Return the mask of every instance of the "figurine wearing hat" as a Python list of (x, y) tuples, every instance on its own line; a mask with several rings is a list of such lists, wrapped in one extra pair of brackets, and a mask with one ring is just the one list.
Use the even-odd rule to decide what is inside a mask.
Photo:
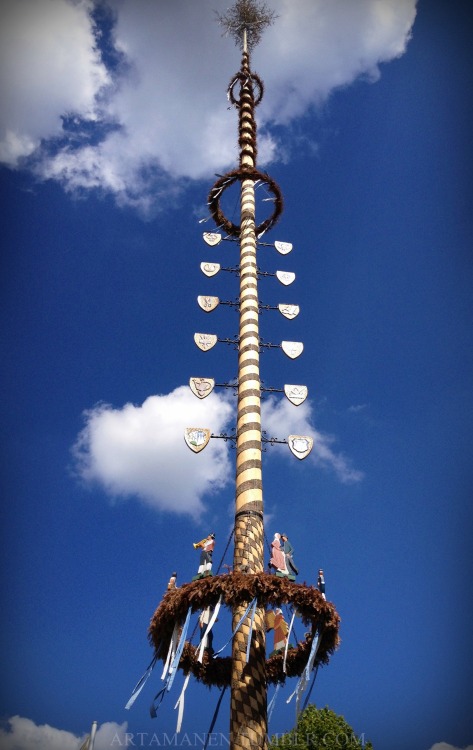
[(326, 599), (325, 592), (325, 582), (324, 573), (322, 569), (319, 569), (318, 573), (317, 586), (317, 587), (321, 594), (324, 599)]
[(177, 572), (172, 572), (171, 576), (167, 585), (167, 589), (168, 591), (173, 589), (176, 588)]
[(193, 580), (211, 575), (212, 575), (212, 556), (215, 544), (215, 534), (211, 533), (204, 539), (199, 542), (194, 544), (194, 548), (201, 548), (200, 562), (197, 574)]

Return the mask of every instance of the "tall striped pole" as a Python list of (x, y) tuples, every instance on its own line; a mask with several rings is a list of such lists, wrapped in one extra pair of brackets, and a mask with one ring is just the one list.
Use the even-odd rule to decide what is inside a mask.
[[(259, 327), (255, 219), (255, 191), (253, 179), (242, 179), (241, 184), (240, 278), (240, 303), (238, 389), (235, 528), (234, 570), (255, 573), (263, 572), (264, 567), (263, 497), (262, 486), (260, 384), (259, 361)], [(266, 747), (267, 732), (264, 609), (257, 608), (254, 620), (249, 660), (246, 660), (247, 643), (250, 636), (250, 622), (248, 617), (233, 639), (232, 660), (230, 735), (231, 750)], [(240, 167), (254, 169), (256, 132), (253, 84), (250, 76), (249, 59), (245, 36), (241, 71), (243, 75), (241, 79), (239, 118)], [(233, 609), (233, 623), (234, 629), (245, 611), (244, 605)]]

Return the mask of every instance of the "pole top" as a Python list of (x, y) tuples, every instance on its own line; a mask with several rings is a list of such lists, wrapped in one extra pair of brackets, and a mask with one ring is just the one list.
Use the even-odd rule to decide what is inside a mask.
[(264, 30), (267, 26), (272, 25), (278, 16), (265, 3), (258, 0), (236, 0), (233, 6), (227, 10), (226, 15), (221, 15), (216, 12), (218, 22), (224, 28), (224, 35), (231, 35), (237, 45), (245, 52), (251, 51), (260, 41)]

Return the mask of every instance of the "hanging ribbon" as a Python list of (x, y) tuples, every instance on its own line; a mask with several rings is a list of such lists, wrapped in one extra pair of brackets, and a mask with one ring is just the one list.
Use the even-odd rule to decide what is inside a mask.
[(253, 601), (251, 616), (250, 628), (249, 632), (248, 639), (246, 654), (246, 662), (248, 663), (251, 645), (252, 635), (255, 615), (257, 603), (256, 597)]
[(161, 677), (163, 681), (167, 675), (171, 662), (175, 654), (176, 644), (177, 644), (179, 628), (179, 624), (176, 623), (173, 630), (166, 660)]
[(221, 606), (222, 598), (221, 594), (216, 605), (212, 616), (207, 626), (200, 642), (197, 660), (198, 662), (202, 663), (204, 650), (207, 637), (211, 630), (217, 618)]
[[(157, 714), (157, 710), (158, 710), (164, 698), (166, 691), (166, 685), (157, 693), (150, 707), (150, 714), (151, 718), (156, 718)], [(155, 705), (158, 698), (159, 698), (159, 702)]]
[(171, 689), (178, 667), (180, 659), (186, 638), (191, 614), (191, 607), (189, 607), (187, 614), (186, 619), (184, 623), (179, 641), (175, 654), (170, 667), (170, 673), (167, 681), (166, 690), (168, 691)]
[(156, 663), (157, 659), (157, 655), (155, 655), (153, 659), (142, 676), (133, 689), (132, 693), (124, 709), (130, 709), (143, 688), (151, 673)]
[(298, 714), (299, 710), (300, 700), (305, 690), (310, 678), (310, 673), (312, 670), (319, 644), (321, 639), (318, 631), (315, 637), (313, 639), (312, 644), (308, 660), (305, 668), (298, 681), (295, 689), (286, 702), (289, 703), (296, 694), (296, 711)]
[(242, 624), (249, 612), (251, 608), (256, 603), (256, 598), (251, 601), (242, 617), (241, 618), (229, 639), (218, 651), (214, 653), (213, 658), (215, 658), (223, 651), (233, 638), (240, 628)]
[(206, 739), (202, 750), (206, 750), (211, 735), (216, 722), (221, 703), (226, 690), (227, 686), (225, 685), (222, 690), (219, 698), (217, 704)]
[(308, 693), (304, 702), (303, 709), (303, 710), (307, 707), (314, 685), (318, 671), (319, 667), (319, 665), (317, 665), (315, 669), (311, 685)]
[(283, 664), (283, 672), (286, 673), (286, 664), (289, 644), (289, 640), (293, 626), (294, 621), (296, 614), (296, 610), (294, 610), (292, 616), (289, 627), (287, 635), (286, 645), (285, 646)]
[(190, 677), (190, 672), (186, 677), (184, 683), (181, 693), (174, 707), (175, 710), (179, 706), (178, 718), (177, 720), (176, 733), (179, 733), (181, 731), (182, 721), (184, 710), (185, 692), (187, 688)]
[(271, 719), (272, 714), (275, 706), (277, 695), (280, 687), (280, 683), (277, 683), (276, 687), (275, 692), (267, 708), (267, 718), (268, 724)]

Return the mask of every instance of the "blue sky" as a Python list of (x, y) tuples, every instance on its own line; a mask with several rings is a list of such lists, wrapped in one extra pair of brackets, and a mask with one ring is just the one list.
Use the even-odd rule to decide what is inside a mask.
[[(183, 427), (198, 423), (217, 432), (231, 428), (235, 399), (222, 389), (201, 403), (189, 391), (190, 376), (206, 376), (223, 383), (236, 377), (236, 353), (222, 343), (204, 355), (192, 341), (196, 330), (233, 338), (239, 325), (235, 310), (222, 306), (208, 316), (197, 307), (197, 294), (237, 297), (236, 277), (223, 272), (209, 280), (198, 269), (203, 260), (236, 265), (236, 247), (228, 242), (211, 249), (203, 241), (206, 196), (218, 173), (236, 162), (236, 112), (227, 109), (226, 86), (239, 65), (239, 52), (214, 23), (213, 9), (226, 9), (222, 2), (132, 3), (115, 0), (98, 11), (91, 2), (26, 2), (4, 5), (1, 171), (2, 215), (2, 536), (3, 666), (0, 748), (74, 750), (95, 719), (99, 722), (96, 749), (124, 746), (127, 731), (150, 747), (150, 738), (174, 734), (180, 681), (152, 721), (148, 707), (161, 682), (154, 673), (130, 712), (123, 709), (134, 685), (152, 658), (146, 629), (174, 568), (180, 583), (190, 580), (199, 564), (192, 542), (215, 530), (219, 562), (232, 525), (234, 451), (217, 439), (196, 457), (183, 445)], [(263, 427), (280, 440), (299, 432), (315, 436), (314, 454), (299, 463), (284, 446), (269, 447), (262, 464), (267, 536), (287, 530), (303, 582), (314, 583), (319, 566), (326, 570), (327, 592), (342, 617), (340, 648), (318, 675), (311, 699), (340, 713), (379, 750), (449, 750), (473, 745), (470, 693), (471, 675), (472, 378), (472, 67), (470, 10), (468, 2), (286, 2), (270, 1), (280, 17), (254, 54), (254, 67), (266, 83), (259, 128), (261, 164), (281, 186), (286, 206), (279, 224), (264, 240), (293, 242), (294, 252), (284, 257), (271, 248), (260, 248), (260, 268), (296, 272), (294, 285), (283, 288), (273, 277), (260, 280), (262, 303), (299, 303), (301, 314), (292, 322), (269, 310), (260, 317), (263, 341), (302, 340), (305, 352), (293, 362), (276, 348), (263, 351), (261, 365), (264, 384), (304, 383), (309, 387), (309, 402), (294, 408), (278, 396), (265, 400)], [(209, 726), (219, 693), (193, 685), (188, 692), (182, 733), (205, 733)], [(289, 730), (295, 722), (288, 683), (270, 725), (271, 734)], [(215, 731), (228, 731), (228, 707), (222, 706)]]

